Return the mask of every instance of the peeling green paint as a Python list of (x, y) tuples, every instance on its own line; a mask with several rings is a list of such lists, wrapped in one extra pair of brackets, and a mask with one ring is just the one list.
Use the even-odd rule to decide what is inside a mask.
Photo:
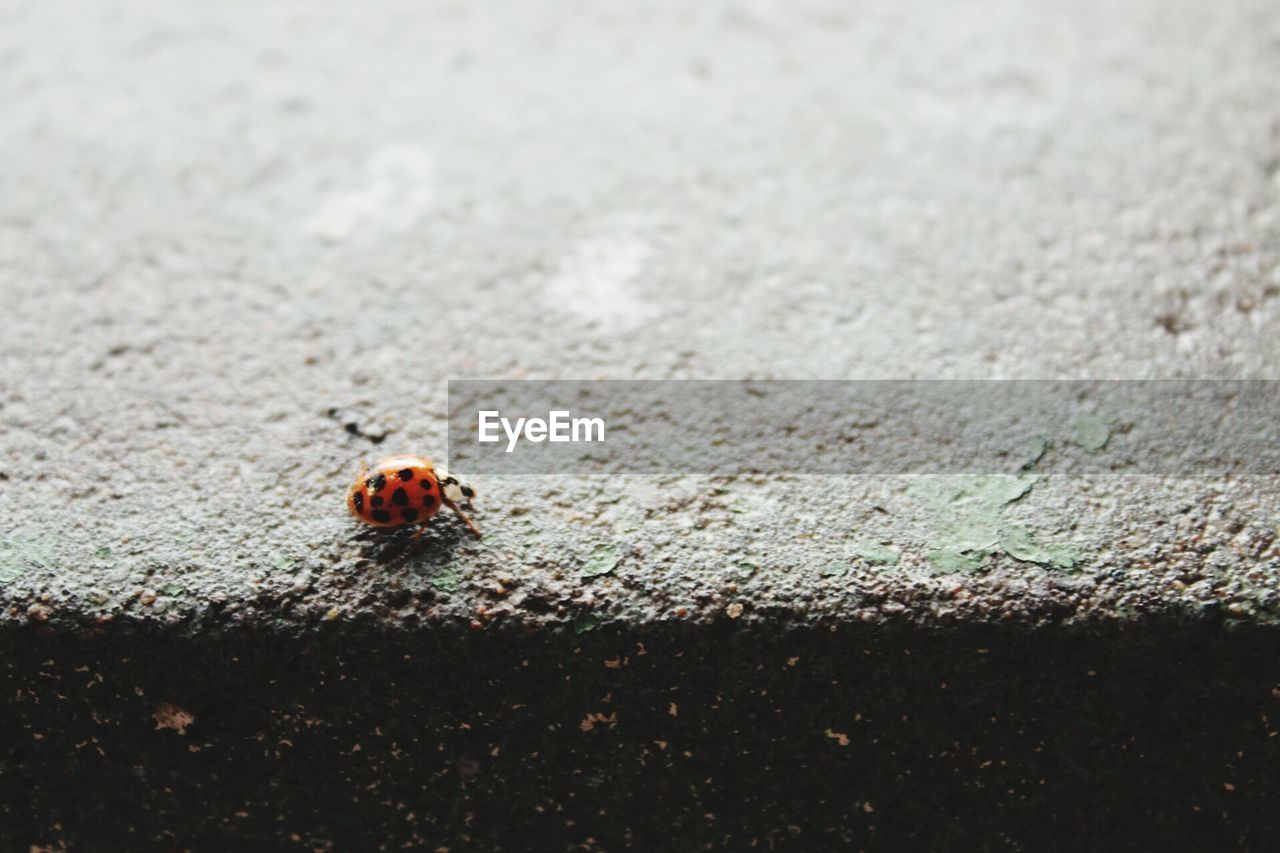
[(16, 579), (26, 571), (26, 567), (21, 560), (10, 558), (8, 554), (0, 550), (0, 583), (10, 582)]
[(1021, 473), (1016, 475), (1003, 474), (989, 475), (940, 475), (919, 477), (910, 487), (911, 494), (932, 508), (961, 505), (975, 507), (1001, 507), (1026, 495), (1041, 478), (1038, 473)]
[(1002, 531), (1000, 544), (1003, 551), (1015, 560), (1060, 568), (1072, 568), (1080, 559), (1079, 552), (1068, 546), (1046, 546), (1035, 543), (1030, 532), (1020, 527), (1012, 527)]
[(580, 573), (582, 578), (591, 578), (611, 573), (616, 567), (620, 559), (618, 552), (612, 545), (602, 545), (595, 549)]
[(1073, 439), (1078, 446), (1090, 452), (1098, 452), (1105, 448), (1109, 440), (1111, 432), (1110, 427), (1106, 420), (1097, 415), (1091, 414), (1084, 414), (1077, 418), (1073, 427)]
[(1027, 471), (1035, 468), (1049, 448), (1051, 443), (1046, 436), (1035, 436), (1027, 441), (1020, 450), (1017, 455), (1022, 461), (1019, 466), (1020, 470)]
[(841, 576), (848, 573), (849, 566), (840, 562), (831, 562), (822, 566), (819, 573), (825, 577), (830, 577)]
[(853, 556), (870, 566), (894, 566), (900, 561), (900, 554), (892, 549), (873, 542), (861, 542), (856, 544), (853, 550)]
[(933, 574), (944, 574), (962, 571), (973, 571), (981, 567), (986, 559), (992, 555), (993, 551), (989, 549), (981, 549), (971, 550), (960, 548), (947, 548), (929, 552), (926, 557)]
[(573, 625), (574, 633), (580, 635), (596, 629), (601, 623), (600, 618), (591, 613), (583, 613), (574, 618)]
[(960, 475), (923, 478), (911, 486), (911, 493), (934, 514), (934, 534), (926, 559), (932, 571), (939, 574), (979, 569), (992, 555), (1002, 552), (1017, 560), (1060, 568), (1070, 568), (1078, 562), (1079, 555), (1069, 547), (1037, 544), (1028, 530), (1006, 525), (1002, 518), (1005, 507), (1029, 494), (1039, 480), (1040, 474), (1025, 472), (1018, 475)]
[(22, 542), (6, 537), (0, 537), (0, 582), (12, 581), (32, 568), (50, 569), (54, 564), (54, 550), (45, 539)]
[(1039, 474), (1025, 473), (1018, 475), (960, 475), (923, 478), (911, 486), (910, 492), (933, 513), (935, 533), (930, 547), (934, 550), (927, 558), (937, 566), (955, 570), (973, 567), (997, 548), (999, 541), (1004, 507), (1029, 493), (1039, 478)]

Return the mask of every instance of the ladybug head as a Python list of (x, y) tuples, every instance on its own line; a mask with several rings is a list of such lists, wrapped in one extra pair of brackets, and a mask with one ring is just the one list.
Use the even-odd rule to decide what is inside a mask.
[(455, 503), (465, 502), (469, 504), (475, 495), (475, 491), (471, 484), (465, 479), (453, 474), (442, 468), (438, 468), (436, 472), (443, 496), (447, 499)]

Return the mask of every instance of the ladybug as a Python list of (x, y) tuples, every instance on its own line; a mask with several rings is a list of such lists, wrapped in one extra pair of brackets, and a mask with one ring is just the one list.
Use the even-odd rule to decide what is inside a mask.
[(441, 506), (447, 506), (461, 518), (479, 539), (480, 534), (473, 522), (463, 513), (457, 504), (464, 502), (469, 506), (476, 492), (468, 482), (434, 465), (428, 458), (414, 455), (397, 455), (382, 459), (370, 470), (363, 463), (347, 494), (347, 504), (351, 513), (362, 522), (380, 528), (391, 528), (425, 523), (438, 512)]

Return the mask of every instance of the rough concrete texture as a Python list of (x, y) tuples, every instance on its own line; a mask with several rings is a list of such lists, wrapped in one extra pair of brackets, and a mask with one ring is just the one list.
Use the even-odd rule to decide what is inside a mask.
[[(0, 11), (0, 163), (0, 587), (13, 746), (4, 762), (5, 837), (54, 846), (127, 830), (136, 844), (200, 845), (197, 828), (246, 826), (282, 845), (407, 840), (384, 828), (391, 812), (430, 816), (424, 841), (465, 846), (516, 839), (540, 778), (558, 777), (540, 807), (577, 815), (539, 824), (550, 845), (654, 846), (628, 829), (650, 784), (676, 845), (902, 838), (941, 844), (949, 831), (925, 822), (916, 785), (779, 800), (767, 791), (824, 766), (833, 779), (901, 780), (902, 758), (970, 749), (949, 726), (932, 677), (980, 646), (946, 639), (1005, 626), (981, 646), (1058, 649), (1072, 675), (1056, 681), (1025, 651), (971, 681), (961, 729), (1008, 748), (1013, 766), (1125, 741), (1104, 708), (1134, 724), (1152, 701), (1225, 723), (1207, 735), (1151, 723), (1138, 738), (1183, 738), (1186, 761), (1124, 766), (1134, 788), (1172, 779), (1151, 837), (1259, 843), (1276, 761), (1273, 633), (1280, 611), (1280, 500), (1274, 480), (1113, 477), (1083, 483), (1034, 474), (962, 478), (700, 478), (661, 470), (646, 478), (494, 478), (478, 484), (482, 543), (444, 519), (419, 541), (356, 529), (341, 495), (361, 457), (443, 450), (447, 378), (1274, 377), (1280, 350), (1280, 17), (1272, 2), (984, 3), (531, 4), (501, 9), (463, 4), (37, 4)], [(468, 722), (431, 702), (503, 695), (496, 678), (523, 660), (546, 680), (517, 692), (576, 736), (595, 713), (630, 751), (518, 746), (421, 737), (450, 756), (401, 776), (368, 762), (361, 772), (426, 782), (347, 810), (362, 779), (338, 773), (315, 812), (288, 800), (332, 758), (327, 740), (288, 760), (317, 682), (339, 692), (321, 703), (339, 733)], [(778, 736), (772, 710), (737, 704), (735, 725), (688, 729), (741, 772), (754, 748), (799, 762), (741, 797), (715, 786), (722, 831), (708, 829), (696, 798), (680, 800), (707, 768), (648, 762), (639, 745), (670, 738), (641, 711), (664, 703), (611, 694), (609, 660), (647, 639), (665, 649), (644, 690), (714, 685), (789, 695), (799, 741)], [(971, 754), (949, 770), (985, 845), (1028, 845), (1056, 806), (1042, 799), (1007, 818)], [(822, 650), (826, 676), (865, 649), (909, 648), (915, 630), (935, 657), (908, 676), (888, 664), (787, 692), (786, 642)], [(929, 723), (901, 730), (898, 750), (849, 731), (867, 690), (886, 717), (925, 701)], [(425, 673), (375, 653), (416, 647), (474, 661), (433, 665), (454, 679), (397, 704)], [(99, 811), (68, 811), (55, 792), (86, 774), (118, 798)], [(1090, 773), (1075, 767), (1055, 799), (1077, 827), (1088, 822)], [(1202, 680), (1124, 693), (1142, 667), (1133, 648), (1151, 651), (1150, 672), (1172, 677), (1194, 658)], [(255, 780), (253, 808), (203, 796), (193, 778)], [(594, 811), (577, 807), (624, 765), (630, 800)], [(845, 735), (869, 764), (837, 771), (816, 756)], [(1030, 721), (1017, 744), (981, 721), (1011, 706)], [(1084, 699), (1075, 676), (1114, 659), (1109, 689)], [(1046, 733), (1079, 716), (1081, 737), (1052, 746)], [(1109, 804), (1090, 832), (1131, 831)], [(688, 653), (735, 661), (708, 672), (679, 661)], [(183, 714), (194, 714), (186, 751), (171, 745)], [(185, 810), (159, 809), (162, 791), (179, 791)], [(258, 749), (277, 752), (283, 771), (255, 764)], [(480, 789), (485, 808), (469, 812), (461, 792)], [(364, 669), (337, 676), (342, 648)], [(557, 693), (556, 667), (583, 668)], [(1060, 701), (1028, 698), (1050, 680)], [(667, 789), (642, 770), (661, 765)]]

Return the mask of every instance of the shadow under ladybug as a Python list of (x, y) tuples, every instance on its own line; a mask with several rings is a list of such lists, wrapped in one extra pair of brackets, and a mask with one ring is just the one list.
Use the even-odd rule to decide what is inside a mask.
[(409, 561), (417, 562), (422, 557), (424, 566), (437, 567), (452, 563), (456, 550), (474, 540), (457, 525), (435, 525), (411, 531), (406, 527), (389, 530), (362, 528), (351, 537), (360, 544), (362, 558), (383, 566)]

